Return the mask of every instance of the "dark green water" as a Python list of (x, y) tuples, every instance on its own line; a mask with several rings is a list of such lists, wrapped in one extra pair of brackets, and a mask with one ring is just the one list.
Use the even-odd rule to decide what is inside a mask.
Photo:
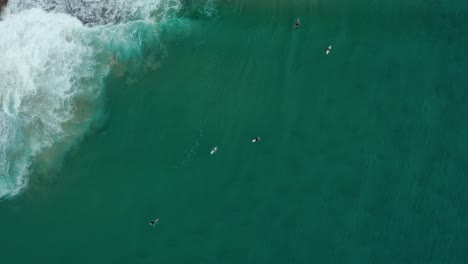
[[(385, 3), (365, 0), (343, 3), (339, 1), (233, 1), (219, 3), (217, 20), (191, 18), (189, 31), (168, 27), (166, 39), (167, 56), (159, 69), (140, 74), (135, 82), (111, 74), (106, 90), (106, 120), (69, 154), (56, 175), (35, 175), (27, 191), (17, 198), (0, 202), (0, 256), (3, 263), (466, 263), (468, 239), (468, 107), (467, 100), (468, 38), (466, 33), (468, 6), (465, 1), (396, 1)], [(147, 225), (155, 216), (161, 219), (156, 229)], [(291, 30), (296, 17), (301, 17), (301, 29)], [(216, 144), (220, 147), (213, 157), (208, 153)], [(327, 45), (334, 45), (329, 56), (324, 55)], [(256, 144), (249, 142), (255, 135), (263, 138)]]

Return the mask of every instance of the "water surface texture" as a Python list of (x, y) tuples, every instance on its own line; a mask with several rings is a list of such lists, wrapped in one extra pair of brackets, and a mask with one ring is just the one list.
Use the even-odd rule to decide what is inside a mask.
[[(282, 263), (467, 263), (468, 234), (468, 76), (468, 1), (358, 1), (174, 0), (104, 0), (98, 1), (10, 0), (0, 18), (0, 253), (2, 263)], [(154, 218), (161, 219), (155, 229), (147, 224)], [(294, 23), (300, 16), (301, 28), (293, 30)], [(209, 155), (213, 146), (220, 146), (215, 155)], [(329, 44), (333, 46), (329, 56), (324, 53)], [(252, 144), (251, 140), (260, 135), (261, 141)]]

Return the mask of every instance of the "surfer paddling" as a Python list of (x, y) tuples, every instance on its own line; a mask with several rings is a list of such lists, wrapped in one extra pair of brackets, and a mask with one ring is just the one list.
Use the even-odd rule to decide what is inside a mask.
[(293, 28), (296, 29), (298, 29), (300, 26), (300, 19), (299, 17), (296, 21), (296, 22)]
[(326, 55), (327, 55), (331, 52), (332, 48), (331, 44), (326, 50)]
[(157, 219), (152, 220), (149, 224), (154, 227), (158, 224), (159, 220), (159, 218), (155, 218)]
[(254, 143), (260, 141), (261, 138), (259, 137), (254, 137), (256, 138), (252, 139), (252, 143), (253, 141)]

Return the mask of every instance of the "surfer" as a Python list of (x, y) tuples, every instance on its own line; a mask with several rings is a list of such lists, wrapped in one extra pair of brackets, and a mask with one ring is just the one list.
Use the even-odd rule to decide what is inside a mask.
[(254, 137), (256, 138), (252, 139), (252, 143), (253, 141), (254, 143), (260, 141), (261, 138), (259, 137)]
[(211, 151), (210, 154), (212, 155), (217, 151), (218, 147), (219, 146), (215, 146)]
[(300, 26), (300, 18), (298, 18), (294, 26), (294, 29), (298, 29)]
[(327, 55), (331, 52), (332, 46), (330, 45), (326, 50), (326, 55)]
[(157, 223), (158, 225), (159, 219), (160, 218), (155, 218), (157, 219), (152, 220), (150, 223), (151, 226), (155, 227), (156, 225)]

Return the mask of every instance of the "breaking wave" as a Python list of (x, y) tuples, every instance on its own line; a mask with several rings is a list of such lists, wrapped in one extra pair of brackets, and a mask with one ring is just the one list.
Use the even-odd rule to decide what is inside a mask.
[[(103, 0), (99, 1), (75, 0), (62, 1), (52, 0), (10, 0), (2, 15), (0, 23), (0, 120), (0, 198), (11, 198), (21, 192), (27, 184), (32, 162), (39, 155), (52, 146), (75, 141), (85, 133), (94, 119), (96, 111), (101, 107), (100, 98), (104, 82), (113, 61), (117, 57), (140, 56), (142, 43), (149, 38), (157, 38), (158, 25), (174, 18), (181, 8), (180, 2), (176, 0)], [(60, 151), (66, 152), (66, 147)]]

